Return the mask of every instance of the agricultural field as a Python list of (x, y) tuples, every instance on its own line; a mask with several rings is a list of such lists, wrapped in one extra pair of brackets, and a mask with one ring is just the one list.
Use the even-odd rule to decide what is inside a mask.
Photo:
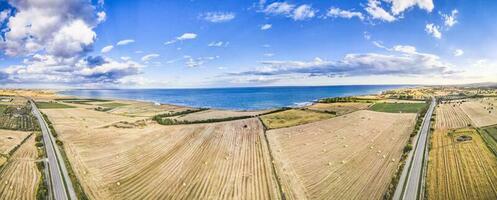
[(370, 110), (381, 112), (398, 113), (417, 113), (426, 108), (428, 104), (424, 103), (374, 103), (370, 108)]
[(467, 127), (472, 124), (471, 120), (461, 108), (461, 105), (458, 103), (443, 103), (439, 104), (438, 104), (435, 111), (436, 115), (435, 126), (433, 126), (437, 129), (453, 129)]
[(74, 109), (65, 109), (57, 111), (52, 109), (43, 110), (53, 124), (58, 134), (58, 138), (64, 142), (64, 149), (86, 194), (91, 199), (280, 199), (280, 193), (271, 162), (268, 146), (264, 138), (263, 126), (257, 118), (217, 123), (168, 126), (164, 126), (154, 123), (150, 123), (143, 127), (133, 128), (102, 127), (103, 124), (111, 123), (111, 121), (101, 122), (110, 116), (121, 117), (118, 121), (126, 120), (130, 121), (136, 118), (115, 115), (84, 109), (75, 115)]
[(479, 129), (479, 133), (480, 132), (482, 137), (487, 144), (487, 146), (491, 149), (493, 153), (497, 156), (497, 125), (493, 125), (495, 126), (482, 127), (484, 128)]
[[(431, 147), (429, 155), (428, 168), (427, 189), (428, 199), (439, 199), (443, 200), (448, 199), (497, 199), (497, 160), (494, 154), (492, 154), (478, 133), (473, 129), (466, 128), (453, 131), (441, 130), (437, 130), (433, 133), (431, 141)], [(471, 137), (471, 140), (463, 141), (458, 141), (463, 135)]]
[(109, 113), (126, 116), (135, 117), (152, 117), (156, 115), (167, 113), (172, 113), (184, 111), (193, 109), (192, 108), (181, 106), (172, 105), (164, 104), (157, 104), (149, 102), (131, 101), (118, 100), (120, 101), (113, 101), (117, 103), (128, 104), (124, 106), (117, 107), (107, 112)]
[(16, 130), (29, 131), (38, 130), (38, 124), (36, 119), (31, 112), (31, 108), (30, 104), (23, 100), (23, 104), (17, 104), (12, 103), (12, 104), (5, 107), (3, 105), (3, 112), (0, 112), (0, 128), (3, 129)]
[(267, 134), (271, 149), (274, 155), (277, 173), (281, 180), (282, 189), (288, 199), (382, 199), (391, 182), (392, 177), (396, 171), (404, 148), (415, 125), (415, 114), (384, 113), (362, 110), (345, 115), (321, 121), (293, 127), (269, 130)]
[(32, 136), (18, 148), (9, 160), (0, 170), (0, 199), (18, 199), (35, 200), (36, 188), (40, 179), (40, 174), (35, 163), (37, 156), (37, 151), (35, 144), (34, 137)]
[[(147, 118), (142, 117), (129, 117), (111, 114), (109, 113), (96, 111), (91, 109), (79, 108), (69, 108), (67, 109), (42, 109), (41, 111), (49, 116), (49, 120), (57, 120), (59, 126), (65, 126), (77, 128), (79, 127), (86, 128), (99, 128), (111, 125), (116, 123), (123, 122), (128, 122), (133, 123)], [(71, 124), (75, 122), (77, 124)]]
[(171, 119), (175, 119), (179, 121), (185, 121), (190, 122), (203, 121), (213, 119), (225, 119), (229, 118), (246, 117), (257, 116), (271, 111), (272, 110), (250, 111), (239, 111), (223, 110), (209, 109), (204, 111), (189, 113), (191, 114), (182, 115), (178, 116), (170, 117)]
[(368, 108), (372, 103), (363, 103), (351, 102), (347, 102), (345, 103), (316, 103), (307, 107), (306, 108), (310, 110), (315, 110), (325, 112), (335, 113), (337, 115), (342, 115), (350, 113), (359, 110), (363, 110)]
[(69, 105), (61, 103), (50, 101), (52, 102), (43, 102), (39, 101), (35, 103), (39, 109), (57, 109), (70, 108), (74, 108), (74, 106)]
[(307, 110), (295, 109), (292, 109), (283, 111), (269, 114), (261, 116), (260, 118), (267, 128), (272, 129), (287, 127), (299, 125), (317, 121), (327, 119), (335, 116), (335, 115), (327, 113), (320, 112)]
[(484, 98), (482, 99), (472, 99), (465, 102), (461, 104), (461, 107), (465, 113), (469, 116), (475, 126), (478, 127), (487, 126), (497, 124), (497, 100), (490, 98)]
[(7, 154), (24, 140), (30, 133), (31, 132), (18, 131), (6, 130), (0, 129), (0, 154)]

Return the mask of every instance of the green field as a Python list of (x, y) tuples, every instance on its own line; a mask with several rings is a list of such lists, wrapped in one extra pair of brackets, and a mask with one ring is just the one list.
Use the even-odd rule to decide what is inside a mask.
[(380, 112), (399, 113), (417, 113), (423, 110), (428, 105), (425, 103), (377, 103), (370, 107), (371, 110)]
[(9, 106), (5, 105), (0, 105), (0, 114), (3, 113), (4, 113), (5, 109)]
[(108, 102), (112, 100), (96, 99), (89, 99), (71, 98), (59, 98), (54, 100), (61, 101), (67, 103), (71, 103), (80, 104), (91, 105), (88, 103), (93, 102)]
[(129, 104), (117, 103), (105, 103), (103, 104), (98, 104), (98, 106), (100, 106), (108, 108), (114, 108), (128, 105)]
[(487, 144), (487, 146), (491, 149), (493, 153), (497, 156), (497, 125), (492, 125), (494, 126), (490, 126), (479, 129), (479, 131), (482, 137)]
[(74, 108), (76, 107), (64, 104), (53, 102), (36, 102), (37, 107), (40, 109), (52, 109), (69, 108)]

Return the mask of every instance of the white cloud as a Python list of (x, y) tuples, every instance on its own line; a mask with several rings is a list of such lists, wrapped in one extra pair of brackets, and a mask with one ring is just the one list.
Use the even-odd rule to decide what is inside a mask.
[(274, 2), (267, 6), (263, 11), (265, 14), (278, 15), (288, 15), (294, 10), (295, 6), (296, 5), (289, 4), (286, 2)]
[(218, 23), (227, 22), (232, 20), (236, 17), (235, 13), (231, 12), (208, 12), (201, 14), (199, 17), (207, 21), (214, 23)]
[(177, 40), (188, 40), (195, 39), (197, 36), (197, 34), (193, 33), (184, 33), (184, 34), (178, 37), (177, 36)]
[(442, 75), (440, 76), (457, 73), (451, 69), (453, 65), (443, 61), (437, 55), (417, 52), (416, 47), (405, 45), (398, 45), (391, 48), (393, 54), (379, 54), (375, 53), (357, 54), (347, 54), (341, 59), (337, 61), (329, 61), (317, 58), (311, 61), (280, 61), (274, 60), (261, 62), (262, 66), (252, 70), (235, 73), (230, 73), (231, 75), (250, 76), (274, 76), (296, 74), (305, 74), (311, 76), (331, 76), (329, 77), (384, 75), (411, 76)]
[(113, 45), (110, 45), (106, 46), (101, 49), (101, 53), (107, 53), (111, 51), (114, 47)]
[(95, 8), (90, 1), (73, 0), (61, 1), (48, 1), (41, 3), (36, 1), (12, 0), (7, 2), (16, 9), (15, 15), (9, 17), (5, 34), (4, 40), (0, 41), (0, 47), (6, 55), (15, 56), (30, 55), (41, 52), (63, 57), (73, 57), (90, 50), (96, 36), (93, 30), (99, 22)]
[(218, 42), (214, 41), (208, 44), (209, 47), (225, 47), (229, 45), (229, 42), (217, 41)]
[(151, 60), (160, 56), (159, 54), (148, 54), (144, 56), (141, 58), (142, 61), (147, 62)]
[(190, 68), (193, 68), (202, 66), (209, 61), (211, 61), (219, 58), (219, 56), (200, 57), (195, 58), (190, 56), (184, 56), (183, 58), (186, 60), (185, 63), (186, 66)]
[(343, 10), (339, 8), (331, 7), (328, 11), (326, 15), (328, 17), (332, 17), (336, 18), (338, 17), (350, 19), (354, 17), (356, 17), (361, 20), (364, 20), (364, 17), (362, 13), (353, 11)]
[(365, 9), (371, 16), (373, 19), (377, 19), (388, 22), (392, 22), (396, 20), (398, 16), (402, 16), (401, 14), (405, 11), (412, 7), (416, 6), (421, 9), (425, 10), (430, 13), (434, 7), (433, 0), (384, 0), (382, 1), (390, 5), (390, 12), (386, 11), (382, 6), (380, 0), (368, 0), (368, 3)]
[(371, 37), (370, 33), (365, 31), (363, 34), (365, 39), (368, 40), (372, 39), (371, 38)]
[(432, 23), (428, 24), (427, 24), (425, 28), (425, 31), (432, 36), (438, 39), (441, 39), (442, 35), (442, 33), (440, 31), (440, 27), (436, 25), (435, 25)]
[(265, 53), (264, 56), (267, 57), (272, 57), (275, 55), (272, 53)]
[(270, 24), (263, 24), (260, 29), (263, 30), (267, 30), (272, 28), (272, 25)]
[(106, 13), (103, 11), (99, 12), (97, 14), (97, 21), (100, 23), (106, 20)]
[(458, 11), (459, 10), (456, 9), (452, 10), (450, 15), (441, 13), (439, 14), (441, 15), (443, 20), (444, 20), (444, 24), (445, 26), (450, 28), (451, 27), (458, 23), (457, 19)]
[(193, 33), (185, 33), (180, 36), (179, 36), (172, 40), (166, 42), (163, 44), (168, 45), (173, 44), (179, 41), (190, 40), (195, 39), (197, 36), (197, 34)]
[(462, 56), (464, 53), (465, 52), (461, 49), (456, 49), (453, 53), (454, 56), (459, 57), (457, 56)]
[(116, 43), (118, 44), (115, 45), (120, 46), (125, 45), (135, 42), (134, 40), (130, 39), (124, 39), (126, 40), (122, 40)]
[(414, 6), (418, 6), (419, 8), (427, 11), (430, 12), (432, 11), (434, 7), (433, 0), (389, 0), (392, 4), (391, 10), (394, 15), (398, 15), (400, 14), (409, 8)]
[(305, 4), (298, 7), (293, 11), (293, 15), (292, 18), (297, 21), (300, 20), (304, 20), (309, 19), (314, 17), (316, 12), (311, 6)]
[(393, 15), (388, 12), (381, 7), (381, 3), (377, 0), (368, 0), (368, 3), (366, 8), (365, 9), (371, 16), (374, 19), (379, 19), (384, 21), (391, 22), (395, 21), (396, 19)]

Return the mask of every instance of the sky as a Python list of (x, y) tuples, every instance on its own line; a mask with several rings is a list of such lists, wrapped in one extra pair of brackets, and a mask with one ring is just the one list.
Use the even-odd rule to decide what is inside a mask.
[(312, 85), (397, 84), (454, 84), (497, 81), (497, 1), (477, 0), (472, 1), (442, 0), (438, 1), (428, 0), (289, 0), (285, 1), (257, 0), (218, 0), (214, 2), (205, 0), (129, 0), (0, 0), (0, 87), (47, 88), (189, 88)]

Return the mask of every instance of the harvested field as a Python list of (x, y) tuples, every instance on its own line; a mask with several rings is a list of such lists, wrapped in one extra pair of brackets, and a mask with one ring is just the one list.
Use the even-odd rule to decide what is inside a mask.
[(438, 129), (450, 129), (461, 128), (466, 127), (472, 123), (471, 120), (461, 108), (461, 104), (450, 104), (446, 103), (444, 104), (438, 104), (438, 105), (435, 112), (436, 114), (435, 128)]
[[(117, 115), (110, 114), (105, 112), (101, 112), (82, 108), (69, 108), (67, 109), (42, 109), (42, 112), (48, 115), (50, 120), (55, 120), (61, 126), (69, 126), (87, 128), (98, 128), (114, 124), (118, 122), (133, 122), (146, 119), (142, 117), (129, 117)], [(77, 124), (71, 124), (75, 122)]]
[(336, 113), (336, 115), (342, 115), (350, 113), (359, 110), (363, 110), (368, 108), (372, 103), (363, 103), (349, 102), (347, 103), (316, 103), (312, 105), (307, 107), (308, 109), (313, 110)]
[(170, 118), (180, 121), (186, 121), (190, 122), (201, 121), (212, 119), (222, 119), (239, 117), (250, 116), (257, 116), (268, 112), (272, 110), (252, 111), (242, 111), (220, 110), (210, 109), (204, 111), (196, 112), (185, 115), (172, 117)]
[(361, 110), (346, 115), (308, 124), (286, 128), (271, 130), (267, 133), (270, 145), (276, 161), (277, 171), (280, 178), (282, 187), (288, 199), (381, 199), (386, 191), (396, 170), (404, 148), (414, 127), (415, 121), (415, 114), (401, 114), (385, 113)]
[(473, 99), (466, 102), (462, 103), (461, 107), (465, 113), (469, 116), (475, 126), (479, 127), (497, 124), (497, 103), (495, 100), (491, 100), (491, 99), (486, 98), (484, 99)]
[[(427, 185), (428, 199), (448, 199), (497, 199), (497, 159), (489, 150), (479, 135), (472, 129), (460, 129), (452, 133), (448, 133), (451, 131), (440, 130), (436, 130), (432, 137), (431, 149), (429, 155)], [(460, 142), (455, 139), (462, 135), (471, 136), (472, 140)]]
[(192, 108), (182, 106), (170, 105), (163, 104), (159, 105), (149, 102), (129, 101), (125, 101), (122, 100), (118, 101), (113, 101), (117, 103), (128, 104), (124, 106), (117, 107), (107, 112), (115, 114), (136, 117), (152, 117), (159, 114), (178, 112), (184, 111)]
[(335, 115), (313, 111), (309, 111), (297, 109), (292, 109), (279, 112), (273, 113), (266, 115), (260, 117), (263, 123), (270, 129), (280, 128), (294, 126), (308, 123), (326, 119), (330, 118), (335, 116)]
[[(54, 126), (60, 138), (64, 143), (64, 147), (75, 172), (87, 195), (92, 199), (280, 199), (280, 194), (271, 163), (268, 148), (264, 138), (263, 127), (259, 120), (255, 118), (219, 123), (188, 125), (164, 126), (157, 124), (149, 124), (141, 128), (86, 128), (80, 125), (111, 114), (103, 112), (92, 113), (93, 119), (78, 116), (70, 112), (54, 112), (46, 109), (46, 113)], [(87, 118), (85, 122), (81, 120)]]
[(371, 110), (380, 112), (401, 113), (417, 113), (421, 111), (423, 109), (427, 107), (427, 103), (374, 103), (370, 108)]
[(34, 138), (33, 136), (24, 143), (16, 151), (5, 165), (0, 171), (0, 199), (27, 199), (25, 200), (35, 199), (36, 187), (40, 178), (40, 173), (37, 168), (35, 162), (37, 155), (37, 151), (35, 144)]
[(30, 132), (17, 131), (5, 130), (0, 129), (0, 153), (3, 154), (7, 154), (14, 148), (22, 142), (30, 133)]

